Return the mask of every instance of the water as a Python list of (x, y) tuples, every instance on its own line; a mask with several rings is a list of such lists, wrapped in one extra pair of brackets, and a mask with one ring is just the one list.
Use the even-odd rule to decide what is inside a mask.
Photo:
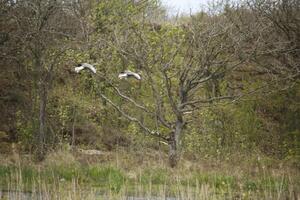
[[(0, 191), (0, 200), (4, 199), (7, 200), (5, 199), (12, 200), (30, 200), (34, 199), (31, 197), (33, 196), (31, 192), (21, 191)], [(42, 199), (44, 198), (40, 198), (38, 199)]]
[[(36, 200), (49, 199), (49, 196), (47, 196), (42, 193), (36, 193), (24, 191), (0, 191), (0, 200)], [(173, 197), (158, 197), (154, 196), (148, 197), (127, 196), (126, 196), (121, 199), (132, 200), (178, 200), (177, 198)], [(109, 197), (102, 195), (98, 193), (95, 193), (95, 199), (109, 199)]]

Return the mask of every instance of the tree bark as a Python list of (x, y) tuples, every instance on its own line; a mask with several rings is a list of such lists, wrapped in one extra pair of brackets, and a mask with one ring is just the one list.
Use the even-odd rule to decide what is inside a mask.
[(180, 138), (182, 133), (183, 128), (183, 124), (184, 124), (182, 120), (177, 120), (177, 121), (175, 125), (175, 130), (170, 134), (169, 143), (169, 164), (172, 168), (176, 167), (180, 158), (181, 150)]
[(42, 82), (40, 84), (40, 98), (39, 117), (39, 128), (38, 141), (38, 145), (37, 156), (38, 160), (43, 160), (45, 155), (45, 128), (46, 110), (47, 98), (47, 94), (46, 83)]
[(72, 137), (71, 144), (73, 151), (75, 147), (75, 131), (76, 117), (76, 107), (74, 104), (73, 109), (73, 116), (72, 131)]
[(40, 161), (44, 159), (45, 155), (45, 135), (46, 119), (46, 115), (47, 95), (47, 85), (46, 81), (44, 77), (44, 72), (43, 65), (41, 59), (42, 57), (41, 52), (42, 52), (37, 46), (34, 52), (35, 69), (37, 73), (38, 88), (39, 104), (39, 127), (37, 135), (37, 143), (36, 156), (38, 161)]

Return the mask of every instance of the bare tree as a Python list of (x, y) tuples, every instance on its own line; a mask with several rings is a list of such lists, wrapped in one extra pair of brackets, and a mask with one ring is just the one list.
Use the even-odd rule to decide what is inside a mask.
[(245, 26), (252, 27), (253, 38), (258, 41), (256, 55), (252, 57), (252, 62), (259, 67), (255, 68), (259, 70), (260, 74), (264, 74), (271, 78), (273, 85), (274, 82), (281, 83), (282, 87), (280, 88), (287, 88), (293, 86), (296, 81), (299, 80), (300, 74), (300, 53), (300, 24), (299, 20), (300, 6), (299, 1), (295, 0), (286, 0), (288, 1), (280, 0), (279, 1), (265, 0), (261, 1), (251, 0), (241, 7), (236, 8), (232, 13), (236, 19), (232, 21), (235, 25), (243, 29)]
[[(191, 119), (190, 116), (204, 105), (217, 101), (226, 100), (233, 100), (240, 95), (230, 95), (219, 88), (225, 77), (244, 65), (249, 59), (255, 50), (255, 44), (249, 47), (245, 41), (250, 36), (246, 33), (237, 35), (235, 32), (236, 27), (222, 15), (215, 15), (211, 16), (200, 14), (199, 16), (193, 17), (190, 23), (186, 25), (178, 27), (153, 24), (142, 24), (143, 28), (133, 28), (129, 18), (124, 25), (130, 27), (115, 32), (111, 40), (100, 39), (98, 43), (106, 43), (112, 51), (117, 51), (120, 58), (126, 60), (127, 65), (133, 67), (142, 72), (142, 78), (139, 96), (131, 94), (128, 88), (120, 89), (123, 87), (113, 79), (105, 79), (109, 83), (114, 92), (128, 103), (125, 107), (119, 105), (111, 100), (107, 95), (100, 93), (101, 96), (123, 115), (127, 119), (138, 124), (145, 132), (150, 135), (166, 142), (169, 146), (169, 162), (171, 167), (175, 167), (180, 159), (181, 145), (181, 139), (185, 129)], [(207, 86), (212, 90), (209, 96), (205, 94)], [(140, 113), (144, 113), (145, 117), (141, 120), (137, 117)], [(111, 68), (112, 73), (116, 73), (115, 69)]]

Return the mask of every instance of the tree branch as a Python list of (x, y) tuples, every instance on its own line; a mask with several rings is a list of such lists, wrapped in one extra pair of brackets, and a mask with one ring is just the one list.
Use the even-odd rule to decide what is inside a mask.
[(211, 103), (215, 101), (229, 99), (233, 99), (237, 96), (222, 96), (218, 97), (215, 97), (207, 99), (199, 99), (191, 101), (189, 101), (180, 105), (182, 109), (183, 108), (185, 107), (185, 106), (198, 104), (199, 103)]
[(157, 131), (151, 130), (147, 127), (139, 120), (136, 118), (131, 116), (126, 113), (118, 106), (114, 103), (107, 97), (104, 94), (100, 93), (100, 96), (104, 99), (109, 103), (118, 111), (127, 119), (138, 124), (144, 131), (150, 135), (157, 137), (161, 139), (167, 140), (167, 138), (162, 135)]
[(119, 96), (135, 105), (138, 108), (149, 114), (153, 117), (158, 117), (159, 121), (166, 127), (170, 128), (172, 126), (167, 122), (165, 121), (160, 112), (153, 112), (149, 110), (144, 106), (141, 105), (131, 98), (121, 93), (121, 91), (108, 80), (105, 76), (100, 76), (103, 78), (107, 81), (112, 88), (116, 91)]

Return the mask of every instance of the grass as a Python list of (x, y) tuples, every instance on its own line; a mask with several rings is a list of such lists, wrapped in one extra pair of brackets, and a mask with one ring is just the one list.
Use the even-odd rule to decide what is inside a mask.
[[(205, 164), (200, 162), (193, 163), (183, 160), (182, 165), (175, 169), (170, 169), (163, 163), (159, 163), (153, 158), (144, 159), (142, 163), (132, 155), (132, 160), (128, 160), (130, 156), (120, 153), (118, 155), (112, 154), (110, 159), (104, 162), (102, 159), (94, 158), (84, 158), (74, 155), (69, 152), (57, 152), (48, 157), (43, 163), (36, 164), (29, 159), (15, 159), (12, 161), (3, 158), (0, 167), (0, 191), (7, 191), (6, 196), (10, 199), (22, 199), (25, 190), (31, 196), (41, 195), (47, 199), (82, 199), (83, 195), (85, 199), (125, 199), (130, 196), (135, 197), (149, 197), (147, 198), (154, 197), (165, 199), (165, 197), (174, 197), (177, 199), (295, 199), (299, 198), (300, 179), (299, 170), (282, 166), (279, 168), (268, 163), (268, 167), (262, 166), (253, 169), (253, 163), (237, 166), (219, 163), (215, 166), (211, 166), (211, 161)], [(131, 167), (125, 164), (130, 163)]]

